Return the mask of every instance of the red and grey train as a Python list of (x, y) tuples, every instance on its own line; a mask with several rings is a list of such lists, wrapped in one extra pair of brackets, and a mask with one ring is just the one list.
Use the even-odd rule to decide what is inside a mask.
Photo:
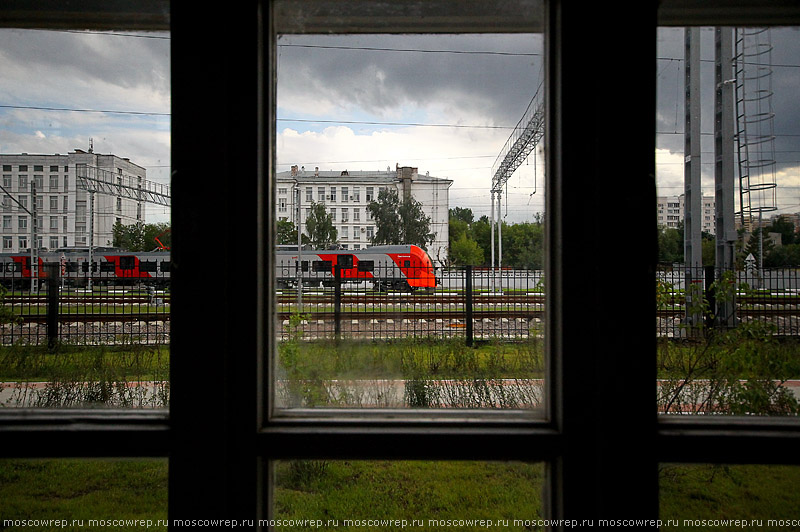
[[(299, 277), (306, 286), (333, 286), (335, 282), (335, 267), (339, 267), (341, 280), (345, 282), (371, 282), (376, 290), (410, 290), (435, 288), (437, 281), (432, 262), (425, 250), (413, 245), (385, 245), (356, 250), (324, 250), (304, 249), (299, 254), (296, 246), (278, 246), (276, 253), (276, 278), (279, 287), (296, 287)], [(94, 284), (164, 286), (170, 284), (170, 251), (129, 252), (111, 248), (94, 248), (90, 267), (89, 248), (60, 248), (53, 251), (39, 251), (38, 256), (38, 279), (47, 279), (52, 268), (57, 268), (60, 276), (67, 285), (86, 286), (90, 278)], [(0, 284), (8, 288), (28, 286), (32, 275), (30, 252), (16, 253), (0, 253)]]
[[(115, 248), (107, 248), (99, 247), (94, 249), (90, 266), (89, 248), (60, 248), (53, 251), (39, 251), (38, 256), (37, 278), (46, 279), (50, 276), (51, 268), (57, 268), (58, 274), (68, 285), (85, 286), (91, 277), (93, 283), (115, 285), (145, 284), (155, 286), (169, 285), (171, 264), (169, 251), (137, 252), (121, 251)], [(29, 252), (20, 253), (0, 253), (0, 284), (8, 288), (29, 285), (33, 271), (31, 267), (31, 256)]]
[(335, 267), (339, 267), (341, 281), (348, 283), (371, 282), (376, 290), (410, 290), (435, 288), (437, 282), (432, 261), (424, 250), (414, 245), (381, 245), (358, 250), (325, 250), (303, 249), (299, 254), (297, 246), (278, 246), (276, 253), (276, 278), (279, 288), (296, 287), (300, 278), (304, 286), (333, 286), (335, 282)]

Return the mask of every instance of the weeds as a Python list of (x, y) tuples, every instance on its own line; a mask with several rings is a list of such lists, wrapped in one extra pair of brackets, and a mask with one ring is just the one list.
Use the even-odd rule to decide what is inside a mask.
[(123, 349), (102, 346), (80, 350), (62, 347), (52, 352), (43, 347), (15, 346), (0, 349), (0, 381), (7, 381), (5, 397), (0, 406), (52, 408), (57, 407), (82, 407), (103, 406), (126, 407), (166, 407), (169, 403), (169, 354), (162, 348), (130, 345)]
[(522, 343), (506, 344), (497, 343), (471, 348), (456, 340), (426, 340), (412, 339), (384, 342), (363, 342), (303, 341), (300, 335), (280, 344), (278, 350), (278, 388), (279, 405), (283, 407), (320, 407), (503, 408), (527, 408), (541, 404), (542, 394), (543, 357), (541, 341), (534, 338)]

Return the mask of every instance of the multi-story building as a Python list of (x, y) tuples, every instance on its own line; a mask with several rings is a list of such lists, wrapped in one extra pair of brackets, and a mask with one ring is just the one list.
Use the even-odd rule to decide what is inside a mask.
[(376, 199), (382, 189), (395, 188), (401, 200), (408, 194), (421, 204), (424, 212), (431, 220), (431, 232), (435, 235), (434, 240), (428, 247), (428, 253), (438, 265), (447, 259), (448, 247), (449, 188), (452, 180), (418, 174), (418, 168), (398, 166), (393, 170), (389, 168), (385, 171), (320, 171), (318, 167), (311, 171), (293, 166), (291, 170), (277, 174), (276, 208), (278, 220), (292, 221), (297, 226), (298, 209), (296, 200), (299, 192), (299, 206), (300, 226), (303, 230), (312, 202), (324, 203), (327, 211), (332, 217), (337, 230), (340, 244), (345, 249), (362, 249), (368, 246), (375, 232), (375, 224), (367, 208), (368, 204)]
[[(93, 209), (89, 192), (78, 185), (78, 175), (88, 176), (122, 184), (143, 183), (146, 178), (146, 170), (127, 159), (112, 155), (104, 155), (78, 149), (67, 154), (0, 154), (1, 184), (0, 214), (2, 221), (0, 249), (4, 252), (18, 252), (32, 248), (32, 223), (36, 223), (36, 247), (40, 249), (80, 246), (111, 246), (113, 239), (112, 227), (115, 223), (130, 224), (145, 220), (145, 211), (142, 202), (101, 192), (94, 193)], [(90, 239), (90, 227), (94, 232), (94, 239)]]
[[(661, 196), (657, 197), (657, 224), (675, 229), (684, 219), (685, 209), (685, 196), (682, 194), (673, 196)], [(711, 234), (715, 234), (715, 199), (711, 196), (702, 196), (702, 223), (701, 230)]]

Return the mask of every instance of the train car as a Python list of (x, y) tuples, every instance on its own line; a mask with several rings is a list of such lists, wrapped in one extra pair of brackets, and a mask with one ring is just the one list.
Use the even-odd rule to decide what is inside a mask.
[[(58, 268), (59, 275), (67, 286), (87, 286), (90, 279), (94, 285), (136, 285), (140, 284), (162, 287), (169, 284), (171, 263), (169, 252), (164, 251), (142, 252), (131, 252), (99, 247), (93, 250), (91, 265), (89, 259), (89, 250), (85, 247), (61, 248), (51, 251), (39, 251), (38, 256), (37, 278), (47, 279), (52, 267)], [(0, 283), (7, 288), (23, 288), (29, 286), (33, 272), (30, 251), (19, 253), (0, 253)]]
[(300, 278), (304, 286), (333, 286), (335, 282), (335, 266), (339, 266), (342, 281), (348, 283), (358, 283), (371, 282), (375, 290), (410, 290), (434, 288), (437, 283), (432, 262), (427, 253), (416, 245), (383, 245), (357, 250), (325, 250), (303, 249), (299, 255), (297, 246), (279, 246), (276, 250), (276, 277), (278, 286), (283, 288), (296, 287)]

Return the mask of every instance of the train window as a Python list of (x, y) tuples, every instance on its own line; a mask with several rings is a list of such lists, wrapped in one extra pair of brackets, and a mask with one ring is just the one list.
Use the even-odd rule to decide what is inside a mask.
[(161, 272), (169, 272), (171, 268), (171, 261), (162, 261), (160, 264), (160, 268)]
[(374, 270), (374, 261), (372, 260), (363, 260), (358, 262), (358, 271), (363, 272), (370, 272)]
[(337, 264), (342, 268), (346, 268), (348, 269), (353, 267), (353, 255), (339, 255), (337, 259)]
[(406, 260), (405, 262), (404, 260), (404, 267), (406, 268), (410, 268), (411, 264), (411, 262), (410, 260)]
[(140, 261), (139, 266), (139, 272), (156, 272), (158, 264), (156, 261)]
[(309, 269), (309, 262), (307, 261), (302, 261), (301, 265), (301, 269), (303, 272), (307, 272)]
[(314, 272), (324, 272), (328, 271), (329, 272), (332, 268), (332, 261), (313, 261), (312, 266)]
[(75, 262), (67, 262), (65, 267), (65, 271), (68, 272), (78, 272), (79, 270), (79, 263)]
[(101, 262), (100, 265), (100, 271), (108, 273), (109, 272), (114, 272), (116, 268), (116, 267), (115, 263), (105, 261), (107, 262)]
[(135, 269), (136, 265), (136, 258), (133, 256), (120, 256), (119, 259), (119, 265), (120, 269), (125, 270), (130, 270)]

